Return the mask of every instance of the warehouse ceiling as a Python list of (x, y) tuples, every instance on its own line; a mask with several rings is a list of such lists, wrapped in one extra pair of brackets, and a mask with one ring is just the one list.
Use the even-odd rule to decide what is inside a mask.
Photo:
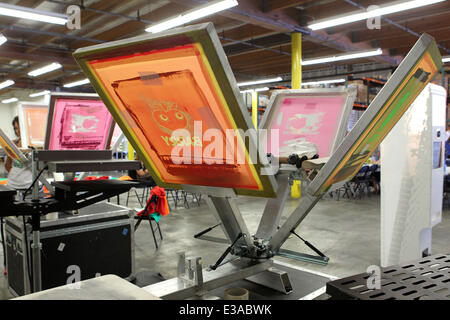
[[(303, 66), (304, 80), (360, 71), (389, 69), (397, 65), (422, 33), (427, 32), (436, 38), (443, 56), (450, 55), (450, 1), (443, 2), (383, 17), (380, 29), (369, 30), (365, 21), (314, 31), (308, 29), (307, 25), (318, 20), (352, 12), (373, 5), (391, 4), (394, 0), (239, 0), (238, 6), (197, 21), (195, 23), (212, 21), (215, 26), (237, 80), (242, 81), (266, 77), (281, 76), (286, 80), (290, 80), (291, 60), (291, 33), (295, 31), (303, 33), (303, 60), (376, 48), (383, 48), (383, 55), (375, 57), (324, 64)], [(16, 84), (0, 91), (0, 97), (11, 96), (17, 89), (50, 90), (60, 90), (65, 83), (85, 78), (72, 57), (72, 52), (78, 48), (143, 34), (148, 26), (206, 3), (202, 0), (86, 0), (82, 1), (56, 0), (11, 0), (4, 3), (58, 13), (65, 13), (68, 6), (73, 4), (81, 6), (81, 30), (70, 30), (64, 26), (0, 16), (0, 32), (9, 39), (0, 48), (0, 81), (12, 79)], [(28, 71), (59, 61), (63, 68), (35, 78), (28, 77)], [(90, 85), (76, 87), (77, 91), (92, 91)]]

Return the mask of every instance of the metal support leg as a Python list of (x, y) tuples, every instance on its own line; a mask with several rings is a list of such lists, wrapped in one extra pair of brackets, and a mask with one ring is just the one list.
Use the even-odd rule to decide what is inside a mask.
[(291, 234), (291, 231), (296, 229), (297, 227), (315, 205), (319, 201), (322, 196), (315, 196), (308, 194), (308, 187), (306, 191), (302, 196), (299, 206), (294, 210), (285, 222), (277, 232), (273, 236), (269, 242), (269, 246), (271, 247), (274, 252), (278, 251), (282, 245), (288, 238)]
[(221, 227), (231, 244), (241, 233), (246, 236), (241, 238), (237, 243), (238, 244), (245, 245), (250, 248), (253, 245), (251, 237), (244, 220), (234, 200), (234, 199), (226, 197), (218, 197), (209, 195), (206, 200), (213, 213), (216, 217), (218, 221), (222, 222)]
[(40, 223), (40, 219), (39, 215), (35, 215), (32, 217), (33, 233), (32, 231), (33, 241), (31, 246), (32, 252), (32, 261), (33, 283), (33, 292), (38, 292), (42, 290), (41, 271), (41, 253), (40, 232), (39, 227)]
[(140, 207), (143, 207), (143, 205), (139, 196), (136, 188), (134, 188), (134, 191), (138, 201), (140, 205)]
[(266, 287), (271, 288), (282, 293), (287, 294), (291, 293), (293, 289), (287, 272), (279, 270), (275, 268), (269, 268), (268, 270), (253, 276), (246, 278), (246, 280), (262, 285)]
[[(214, 271), (202, 270), (202, 288), (200, 292), (198, 287), (195, 284), (184, 281), (178, 277), (157, 283), (143, 288), (144, 290), (153, 294), (163, 299), (172, 300), (181, 300), (189, 298), (199, 294), (219, 288), (231, 283), (250, 277), (266, 270), (273, 266), (273, 260), (271, 259), (265, 261), (257, 262), (241, 258), (241, 259), (228, 263)], [(182, 256), (179, 256), (179, 261), (181, 260)]]
[(287, 198), (289, 194), (289, 172), (284, 172), (279, 174), (276, 178), (278, 185), (277, 198), (268, 200), (263, 213), (256, 235), (257, 238), (269, 240), (278, 228), (279, 224)]
[(148, 219), (149, 223), (153, 238), (155, 243), (156, 249), (158, 249), (158, 246), (154, 231), (152, 223), (152, 220), (149, 216)]
[[(32, 256), (33, 286), (33, 292), (38, 292), (42, 290), (41, 271), (41, 254), (40, 231), (40, 212), (35, 212), (32, 216), (32, 234), (33, 238), (32, 249)], [(35, 154), (33, 151), (32, 158), (32, 169), (33, 181), (35, 181), (39, 174), (39, 165), (37, 159), (35, 159)], [(39, 201), (39, 184), (37, 181), (32, 188), (32, 197), (33, 201)]]
[(159, 223), (160, 222), (156, 222), (155, 220), (160, 236), (160, 239), (163, 240), (163, 238)]

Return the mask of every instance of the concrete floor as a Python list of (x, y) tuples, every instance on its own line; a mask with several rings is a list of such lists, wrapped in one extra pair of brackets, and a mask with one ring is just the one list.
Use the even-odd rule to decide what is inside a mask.
[[(297, 229), (297, 233), (317, 247), (330, 258), (328, 265), (324, 266), (278, 257), (278, 260), (309, 269), (341, 278), (363, 272), (371, 265), (380, 265), (380, 243), (380, 199), (377, 195), (372, 197), (355, 200), (342, 199), (338, 201), (330, 198), (324, 198), (318, 203)], [(160, 223), (164, 238), (158, 250), (155, 249), (148, 223), (142, 223), (136, 233), (135, 242), (137, 285), (142, 286), (150, 284), (148, 278), (144, 275), (160, 273), (166, 279), (176, 276), (177, 252), (182, 251), (191, 256), (201, 256), (205, 267), (214, 263), (228, 245), (194, 239), (193, 235), (217, 223), (203, 199), (200, 206), (190, 200), (188, 210), (180, 205), (176, 209), (172, 209), (170, 214), (162, 219)], [(238, 204), (251, 233), (255, 234), (266, 200), (263, 199), (242, 197), (238, 199)], [(443, 214), (443, 221), (433, 229), (433, 242), (432, 253), (450, 253), (450, 210), (445, 210)], [(296, 237), (292, 237), (284, 244), (283, 248), (310, 254), (315, 254)], [(0, 276), (0, 299), (12, 298), (7, 289), (7, 282), (1, 267), (2, 272)], [(298, 200), (289, 199), (285, 211), (282, 222), (286, 219), (286, 215), (297, 205)], [(224, 237), (221, 228), (217, 228), (208, 235), (219, 237)], [(138, 207), (137, 202), (132, 197), (129, 207)], [(126, 195), (121, 195), (121, 204), (125, 203)]]

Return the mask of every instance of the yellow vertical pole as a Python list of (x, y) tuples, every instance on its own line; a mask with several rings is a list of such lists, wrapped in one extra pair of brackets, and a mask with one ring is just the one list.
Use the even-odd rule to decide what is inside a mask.
[(258, 94), (254, 89), (251, 94), (252, 94), (252, 119), (254, 126), (257, 131), (258, 127)]
[(133, 147), (129, 141), (128, 144), (128, 159), (131, 160), (135, 160), (134, 148)]
[[(302, 67), (301, 63), (302, 57), (302, 34), (294, 32), (291, 36), (291, 57), (292, 55), (291, 85), (292, 89), (301, 89), (302, 77)], [(291, 187), (291, 198), (301, 198), (301, 180), (293, 180), (293, 184)]]
[(292, 89), (300, 89), (302, 81), (302, 67), (301, 63), (302, 57), (302, 33), (293, 32), (291, 36), (291, 43), (292, 65), (292, 76), (291, 85)]

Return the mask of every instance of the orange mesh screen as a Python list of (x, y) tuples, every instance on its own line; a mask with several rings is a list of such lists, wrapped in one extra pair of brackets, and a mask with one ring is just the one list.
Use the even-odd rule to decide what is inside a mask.
[[(226, 129), (235, 129), (235, 125), (225, 102), (220, 98), (220, 89), (215, 84), (210, 75), (197, 45), (188, 45), (173, 49), (149, 52), (109, 59), (95, 60), (90, 62), (91, 68), (114, 103), (122, 120), (132, 131), (137, 141), (145, 151), (146, 160), (161, 178), (166, 183), (212, 186), (261, 190), (261, 184), (257, 175), (247, 160), (245, 164), (226, 164)], [(188, 144), (191, 151), (190, 164), (174, 164), (171, 155), (173, 147), (181, 144)], [(221, 141), (202, 141), (202, 137), (208, 129), (219, 129), (222, 134)], [(175, 129), (186, 129), (192, 138), (188, 141), (176, 140), (171, 136)], [(208, 157), (203, 157), (205, 149), (211, 150), (211, 142), (223, 145), (223, 153), (207, 152)], [(245, 154), (243, 146), (235, 141), (234, 148)], [(201, 121), (201, 130), (194, 130), (194, 121)], [(221, 160), (224, 164), (209, 164), (212, 160)]]
[(40, 107), (26, 107), (24, 111), (25, 111), (25, 118), (27, 129), (27, 136), (29, 144), (35, 146), (43, 146), (45, 139), (45, 135), (47, 124), (48, 109)]

